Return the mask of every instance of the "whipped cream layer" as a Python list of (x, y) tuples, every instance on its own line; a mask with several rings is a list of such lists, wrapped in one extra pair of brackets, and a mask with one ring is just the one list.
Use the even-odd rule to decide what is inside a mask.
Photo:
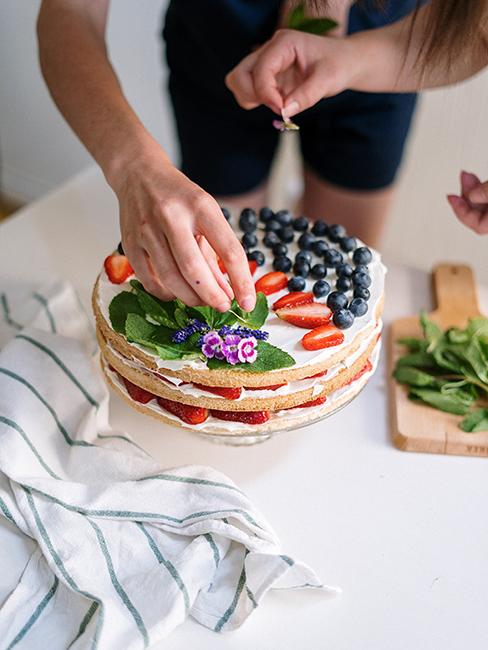
[[(368, 266), (371, 279), (370, 294), (367, 313), (363, 316), (355, 319), (353, 324), (349, 329), (343, 330), (344, 341), (341, 345), (316, 351), (306, 351), (300, 342), (306, 330), (292, 325), (278, 318), (270, 307), (274, 302), (288, 293), (287, 289), (268, 296), (270, 310), (267, 320), (261, 328), (269, 333), (268, 342), (290, 354), (297, 363), (289, 368), (296, 368), (324, 362), (338, 352), (342, 347), (350, 345), (358, 335), (362, 334), (369, 328), (374, 329), (376, 322), (376, 313), (384, 292), (386, 269), (382, 263), (379, 253), (371, 249), (373, 259)], [(103, 269), (98, 280), (98, 308), (110, 327), (109, 308), (111, 300), (120, 292), (131, 290), (129, 282), (120, 285), (111, 283)], [(135, 343), (128, 343), (153, 358), (158, 368), (176, 371), (186, 368), (201, 370), (207, 370), (206, 362), (201, 360), (162, 360), (154, 352)], [(253, 278), (255, 281), (272, 270), (272, 253), (266, 250), (266, 263), (258, 268)], [(333, 289), (337, 277), (334, 269), (329, 269), (326, 279)], [(292, 259), (299, 249), (295, 242), (289, 245), (289, 255)], [(307, 278), (305, 291), (311, 291), (315, 281)], [(352, 253), (347, 254), (343, 253), (344, 261), (352, 264)], [(271, 385), (273, 382), (272, 375), (282, 373), (283, 369), (269, 371)], [(326, 303), (326, 296), (315, 301)], [(358, 246), (363, 246), (363, 243), (357, 240)], [(280, 383), (277, 378), (274, 383)]]

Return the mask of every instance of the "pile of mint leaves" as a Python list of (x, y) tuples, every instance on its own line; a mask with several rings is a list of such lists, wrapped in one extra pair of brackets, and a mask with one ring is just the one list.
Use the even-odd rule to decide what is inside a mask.
[(410, 399), (425, 403), (437, 409), (457, 415), (464, 416), (459, 425), (464, 432), (488, 431), (488, 319), (482, 317), (471, 319), (465, 329), (453, 327), (444, 331), (427, 317), (424, 311), (419, 317), (425, 338), (405, 338), (397, 341), (408, 349), (408, 353), (398, 359), (393, 375), (399, 382), (407, 385)]
[(224, 360), (205, 358), (198, 344), (201, 333), (193, 333), (184, 343), (176, 343), (171, 339), (175, 331), (187, 327), (194, 318), (206, 323), (211, 330), (218, 330), (222, 327), (237, 325), (259, 330), (265, 322), (269, 311), (266, 296), (262, 293), (257, 294), (256, 306), (252, 312), (244, 312), (234, 300), (229, 311), (222, 313), (208, 306), (188, 307), (179, 300), (163, 301), (148, 293), (138, 280), (130, 281), (131, 291), (123, 291), (114, 297), (109, 306), (109, 315), (113, 329), (126, 337), (127, 341), (138, 344), (147, 348), (164, 360), (200, 359), (206, 361), (209, 369), (230, 369), (251, 372), (261, 372), (288, 367), (295, 364), (294, 358), (281, 349), (262, 340), (257, 341), (257, 359), (252, 363), (240, 363), (231, 366)]

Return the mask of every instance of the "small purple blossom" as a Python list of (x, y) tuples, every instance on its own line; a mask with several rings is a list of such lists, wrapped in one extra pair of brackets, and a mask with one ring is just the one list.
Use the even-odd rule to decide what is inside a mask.
[(223, 339), (216, 330), (212, 330), (207, 333), (201, 338), (202, 344), (202, 351), (204, 355), (208, 358), (224, 359), (224, 354), (222, 350)]
[(235, 334), (229, 334), (224, 337), (221, 347), (222, 352), (226, 359), (229, 364), (234, 365), (239, 362), (238, 350), (238, 346), (241, 340), (239, 336)]
[(267, 340), (269, 336), (269, 333), (265, 331), (257, 329), (253, 329), (243, 326), (239, 326), (234, 329), (228, 326), (223, 326), (219, 331), (220, 336), (224, 337), (228, 334), (236, 334), (242, 338), (250, 337), (254, 337), (258, 340)]
[(191, 336), (195, 333), (200, 332), (207, 332), (209, 329), (208, 325), (205, 323), (196, 319), (192, 319), (186, 327), (177, 330), (173, 333), (171, 338), (173, 342), (178, 344), (184, 342)]
[(237, 354), (238, 358), (241, 363), (252, 363), (256, 360), (257, 356), (257, 341), (255, 337), (249, 336), (251, 337), (241, 338), (237, 347)]

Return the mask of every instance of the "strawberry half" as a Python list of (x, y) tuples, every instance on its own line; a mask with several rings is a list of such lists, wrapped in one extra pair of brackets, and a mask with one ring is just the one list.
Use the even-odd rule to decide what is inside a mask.
[(310, 376), (303, 378), (305, 379), (316, 378), (324, 376), (328, 373), (328, 371), (327, 369), (325, 370)]
[(368, 358), (368, 360), (364, 366), (349, 380), (346, 385), (349, 385), (355, 381), (368, 372), (372, 370), (372, 365), (370, 360)]
[(267, 295), (277, 292), (287, 287), (288, 281), (287, 277), (284, 272), (276, 271), (268, 273), (258, 279), (255, 285), (256, 292), (261, 292)]
[(273, 310), (277, 310), (307, 303), (313, 302), (314, 296), (312, 292), (290, 292), (290, 293), (277, 300), (273, 305)]
[(297, 408), (310, 407), (317, 406), (325, 403), (327, 399), (327, 395), (321, 395), (316, 398), (306, 402), (297, 406)]
[(126, 281), (134, 272), (129, 262), (128, 258), (124, 255), (119, 255), (118, 253), (114, 253), (106, 258), (104, 262), (104, 267), (109, 280), (113, 283), (120, 284)]
[(243, 389), (239, 387), (226, 387), (208, 386), (193, 382), (193, 386), (201, 390), (216, 394), (230, 400), (235, 400), (239, 398)]
[(134, 384), (124, 377), (119, 375), (123, 381), (128, 393), (132, 399), (140, 403), (146, 404), (153, 399), (155, 395), (144, 389)]
[(230, 421), (236, 421), (248, 424), (261, 424), (269, 420), (270, 415), (268, 411), (228, 411), (214, 410), (212, 409), (210, 414), (219, 419)]
[(323, 303), (313, 302), (283, 309), (279, 309), (276, 313), (279, 318), (293, 325), (308, 329), (312, 329), (327, 324), (330, 320), (333, 312)]
[(305, 349), (312, 351), (327, 348), (341, 344), (344, 340), (344, 336), (343, 332), (330, 323), (316, 328), (305, 334), (302, 338), (302, 344)]
[(246, 390), (254, 391), (263, 390), (271, 390), (273, 391), (278, 389), (279, 388), (287, 385), (287, 382), (286, 382), (278, 384), (265, 386), (249, 387), (245, 387)]
[(157, 399), (159, 405), (164, 409), (175, 415), (183, 421), (189, 424), (198, 424), (204, 422), (208, 417), (208, 412), (207, 408), (197, 407), (159, 397)]

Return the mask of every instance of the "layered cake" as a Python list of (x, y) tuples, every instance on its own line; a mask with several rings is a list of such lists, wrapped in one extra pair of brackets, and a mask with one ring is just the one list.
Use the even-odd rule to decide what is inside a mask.
[[(204, 434), (234, 437), (265, 437), (273, 432), (300, 427), (318, 420), (345, 405), (363, 388), (375, 370), (380, 350), (385, 271), (378, 253), (347, 234), (342, 226), (293, 216), (288, 210), (273, 212), (265, 207), (258, 214), (246, 208), (233, 225), (244, 246), (255, 281), (257, 296), (256, 308), (246, 313), (234, 302), (230, 311), (223, 314), (209, 307), (188, 308), (178, 300), (164, 302), (149, 294), (135, 276), (121, 247), (106, 259), (93, 291), (93, 305), (101, 354), (101, 365), (106, 378), (115, 391), (134, 408), (169, 425), (186, 428)], [(224, 209), (224, 216), (232, 222), (231, 214)]]

